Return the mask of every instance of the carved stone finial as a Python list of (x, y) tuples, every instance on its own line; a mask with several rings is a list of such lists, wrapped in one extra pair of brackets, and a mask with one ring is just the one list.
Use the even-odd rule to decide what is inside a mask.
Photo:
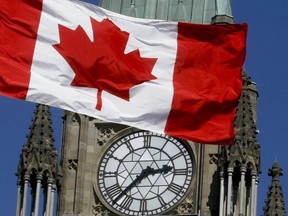
[(280, 176), (283, 176), (283, 171), (279, 166), (278, 162), (276, 161), (275, 161), (271, 169), (269, 169), (268, 174), (268, 176), (271, 176), (273, 181), (273, 179), (275, 180), (277, 179), (278, 180)]
[(265, 201), (265, 205), (263, 209), (264, 211), (264, 216), (286, 216), (286, 210), (285, 205), (282, 188), (279, 177), (283, 175), (283, 171), (280, 167), (277, 161), (275, 161), (271, 169), (269, 169), (268, 174), (268, 175), (272, 177), (272, 181), (269, 187), (269, 189), (267, 193), (267, 197)]

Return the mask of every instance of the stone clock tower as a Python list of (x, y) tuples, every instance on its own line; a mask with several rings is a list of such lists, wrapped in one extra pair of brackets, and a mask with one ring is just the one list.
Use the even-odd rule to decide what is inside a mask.
[(230, 147), (223, 147), (215, 145), (205, 145), (152, 133), (123, 125), (108, 123), (90, 117), (69, 112), (65, 112), (63, 116), (63, 140), (61, 154), (61, 164), (63, 175), (60, 185), (57, 210), (58, 215), (72, 216), (81, 215), (93, 216), (128, 215), (212, 215), (235, 215), (256, 216), (257, 193), (260, 147), (256, 139), (257, 132), (255, 123), (257, 91), (244, 70), (243, 72), (243, 92), (239, 102), (235, 125), (237, 134), (234, 145)]
[[(18, 182), (17, 216), (23, 216), (27, 211), (27, 200), (29, 185), (31, 189), (31, 215), (38, 215), (39, 205), (43, 205), (43, 216), (55, 216), (54, 197), (58, 189), (56, 215), (61, 216), (106, 216), (129, 215), (174, 215), (223, 216), (256, 216), (257, 194), (260, 160), (260, 146), (256, 139), (257, 131), (256, 126), (257, 104), (258, 93), (255, 85), (250, 79), (245, 70), (242, 71), (243, 85), (242, 94), (238, 104), (235, 125), (236, 136), (233, 146), (222, 146), (196, 143), (146, 131), (124, 125), (105, 122), (87, 116), (69, 112), (63, 112), (62, 144), (60, 155), (60, 165), (56, 165), (58, 155), (54, 147), (49, 107), (43, 105), (37, 106), (30, 134), (21, 155), (17, 172)], [(108, 10), (134, 17), (181, 21), (208, 24), (228, 24), (233, 22), (229, 0), (101, 0), (100, 5)], [(44, 195), (44, 202), (41, 203), (40, 195)], [(43, 194), (39, 192), (43, 187)]]
[[(61, 152), (61, 166), (63, 174), (60, 184), (57, 211), (58, 215), (72, 216), (81, 215), (85, 216), (136, 215), (241, 215), (256, 216), (257, 191), (259, 168), (260, 147), (256, 139), (256, 117), (257, 91), (255, 86), (243, 69), (243, 91), (239, 103), (235, 121), (236, 137), (234, 145), (230, 147), (223, 147), (216, 145), (205, 145), (136, 129), (127, 126), (100, 121), (90, 117), (69, 112), (63, 113), (63, 136)], [(101, 0), (100, 5), (109, 10), (130, 16), (142, 18), (164, 19), (200, 23), (228, 24), (233, 22), (229, 1), (174, 0)]]

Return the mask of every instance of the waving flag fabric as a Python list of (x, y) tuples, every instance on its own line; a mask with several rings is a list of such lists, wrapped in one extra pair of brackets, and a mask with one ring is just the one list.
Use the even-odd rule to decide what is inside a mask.
[(0, 94), (6, 96), (49, 105), (84, 114), (104, 120), (128, 125), (203, 143), (226, 143), (232, 140), (234, 135), (233, 123), (238, 99), (241, 93), (242, 80), (240, 71), (244, 61), (247, 26), (243, 24), (225, 25), (200, 25), (196, 24), (132, 18), (111, 12), (93, 5), (74, 0), (11, 0), (0, 2)]

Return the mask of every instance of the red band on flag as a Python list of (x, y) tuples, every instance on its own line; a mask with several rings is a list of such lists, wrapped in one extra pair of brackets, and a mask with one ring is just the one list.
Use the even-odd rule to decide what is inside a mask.
[(202, 25), (131, 18), (104, 10), (96, 6), (85, 4), (80, 1), (60, 0), (1, 0), (0, 6), (0, 95), (42, 103), (87, 115), (106, 121), (110, 121), (169, 135), (202, 143), (212, 143), (225, 144), (233, 139), (234, 132), (233, 123), (236, 111), (236, 106), (241, 93), (242, 81), (240, 72), (244, 61), (247, 26), (239, 24), (231, 25)]
[[(232, 140), (234, 136), (233, 122), (236, 111), (237, 102), (241, 94), (242, 82), (240, 69), (244, 61), (245, 55), (245, 32), (246, 25), (230, 25), (216, 26), (194, 25), (183, 23), (179, 23), (178, 28), (178, 48), (173, 80), (174, 90), (174, 95), (171, 110), (164, 133), (174, 136), (189, 139), (193, 138), (193, 141), (217, 143), (221, 142), (226, 143)], [(240, 56), (234, 54), (241, 52)]]
[(15, 0), (5, 1), (0, 1), (0, 15), (1, 19), (0, 26), (0, 94), (10, 97), (22, 99), (26, 98), (28, 88), (30, 79), (30, 72), (36, 41), (42, 6), (42, 1), (38, 0), (21, 0), (23, 1)]

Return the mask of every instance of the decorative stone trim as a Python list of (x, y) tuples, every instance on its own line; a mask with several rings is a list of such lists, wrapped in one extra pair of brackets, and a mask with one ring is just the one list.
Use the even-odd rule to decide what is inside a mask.
[(187, 198), (179, 205), (178, 206), (178, 207), (172, 211), (169, 215), (178, 215), (185, 214), (185, 215), (189, 214), (189, 215), (193, 213), (194, 209), (194, 204), (192, 199)]
[(92, 206), (92, 212), (93, 216), (113, 216), (109, 210), (101, 203), (96, 193), (96, 189), (94, 185), (93, 189), (94, 199), (94, 204)]
[(92, 207), (93, 208), (92, 212), (94, 216), (110, 216), (110, 214), (100, 202), (99, 203), (93, 204)]
[(68, 159), (68, 169), (71, 170), (77, 170), (78, 164), (78, 159)]
[(113, 128), (98, 128), (97, 133), (97, 143), (101, 146), (102, 146), (107, 143), (109, 139), (113, 137), (116, 133)]
[(212, 164), (218, 164), (219, 158), (219, 154), (209, 154), (210, 160), (209, 158), (209, 163)]

